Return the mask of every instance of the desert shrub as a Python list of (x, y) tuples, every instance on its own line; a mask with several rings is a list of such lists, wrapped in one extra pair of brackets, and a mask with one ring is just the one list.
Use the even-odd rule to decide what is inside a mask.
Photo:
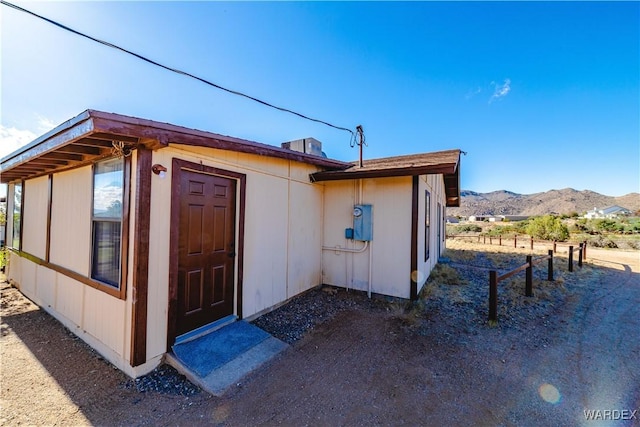
[(460, 275), (456, 269), (448, 265), (442, 263), (438, 263), (431, 272), (428, 279), (427, 284), (444, 285), (463, 285), (467, 283)]
[(481, 232), (483, 228), (475, 224), (463, 224), (458, 226), (453, 227), (453, 234), (469, 232)]
[(576, 220), (572, 227), (572, 231), (579, 232), (589, 232), (591, 228), (589, 227), (587, 219), (583, 218), (579, 218), (581, 219)]
[(623, 229), (623, 233), (626, 234), (636, 234), (640, 233), (640, 219), (636, 218), (635, 218), (623, 223), (624, 224)]
[(487, 232), (486, 235), (489, 236), (502, 236), (518, 234), (519, 232), (518, 228), (510, 224), (510, 225), (503, 226), (499, 225), (494, 227)]
[(529, 219), (527, 220), (515, 222), (511, 225), (516, 233), (519, 234), (524, 234), (527, 232), (526, 230), (529, 224), (530, 220)]
[(624, 229), (624, 225), (620, 221), (613, 219), (598, 219), (594, 221), (594, 229), (600, 231), (618, 233), (622, 232)]
[(569, 236), (569, 231), (566, 225), (557, 217), (550, 215), (546, 215), (541, 217), (537, 217), (530, 220), (526, 228), (526, 233), (533, 237), (544, 240), (566, 241)]
[(637, 250), (640, 249), (640, 241), (638, 241), (628, 240), (626, 243), (629, 248)]
[(608, 238), (602, 236), (598, 236), (589, 240), (588, 241), (588, 245), (599, 248), (609, 248), (613, 249), (618, 248), (618, 245), (612, 240)]

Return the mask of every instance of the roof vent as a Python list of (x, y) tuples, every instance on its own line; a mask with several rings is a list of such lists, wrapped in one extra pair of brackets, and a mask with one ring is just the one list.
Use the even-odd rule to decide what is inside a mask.
[(282, 143), (280, 147), (290, 150), (308, 154), (324, 157), (326, 157), (322, 151), (322, 143), (314, 138), (309, 137), (309, 138), (300, 139), (292, 141)]

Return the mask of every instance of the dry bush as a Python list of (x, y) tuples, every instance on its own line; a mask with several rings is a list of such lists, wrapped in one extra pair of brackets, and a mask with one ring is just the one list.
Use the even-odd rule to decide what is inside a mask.
[(426, 288), (430, 285), (464, 285), (468, 283), (461, 277), (456, 269), (450, 265), (439, 263), (431, 272), (428, 280), (424, 287)]
[(388, 304), (388, 311), (390, 311), (394, 318), (398, 320), (402, 325), (410, 327), (418, 325), (420, 318), (424, 316), (425, 310), (424, 304), (421, 299), (414, 301), (395, 301)]

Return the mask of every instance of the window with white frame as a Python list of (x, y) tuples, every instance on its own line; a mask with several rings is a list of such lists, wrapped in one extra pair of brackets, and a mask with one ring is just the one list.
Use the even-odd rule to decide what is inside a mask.
[(117, 158), (104, 161), (94, 164), (93, 181), (92, 236), (92, 254), (91, 277), (117, 289), (120, 289), (121, 265), (121, 252), (123, 209), (124, 183), (124, 159)]

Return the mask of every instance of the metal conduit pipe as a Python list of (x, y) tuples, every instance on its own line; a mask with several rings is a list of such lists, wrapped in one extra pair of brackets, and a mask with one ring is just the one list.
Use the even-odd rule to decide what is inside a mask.
[(323, 246), (322, 249), (325, 250), (329, 250), (337, 252), (356, 253), (362, 253), (368, 248), (369, 242), (365, 240), (363, 248), (357, 249), (343, 248), (341, 247), (336, 245), (335, 247)]
[(369, 256), (368, 277), (368, 298), (371, 299), (372, 285), (372, 247), (370, 247), (369, 250)]
[[(369, 241), (365, 241), (363, 247), (359, 249), (355, 249), (343, 248), (339, 246), (332, 247), (324, 246), (322, 248), (323, 250), (339, 252), (352, 253), (363, 253), (369, 246)], [(371, 250), (370, 249), (369, 253), (368, 290), (367, 294), (370, 299), (371, 297), (371, 286), (372, 266), (372, 262), (371, 264), (372, 259)]]

